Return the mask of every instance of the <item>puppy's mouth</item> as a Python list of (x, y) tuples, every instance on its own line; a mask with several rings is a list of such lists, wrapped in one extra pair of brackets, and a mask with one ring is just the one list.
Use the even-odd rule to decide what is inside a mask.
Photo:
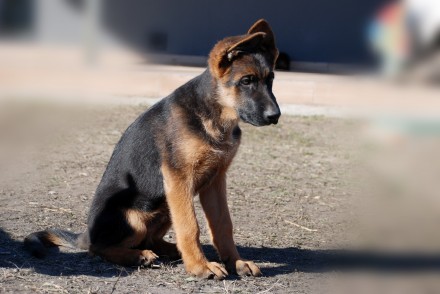
[(248, 123), (252, 125), (257, 127), (266, 126), (272, 124), (272, 123), (275, 124), (278, 122), (271, 122), (267, 121), (262, 118), (254, 116), (241, 113), (239, 113), (240, 118), (243, 122)]

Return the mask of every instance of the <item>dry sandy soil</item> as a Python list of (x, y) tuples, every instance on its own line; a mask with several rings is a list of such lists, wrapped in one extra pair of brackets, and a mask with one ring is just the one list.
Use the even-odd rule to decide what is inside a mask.
[[(80, 251), (54, 250), (46, 259), (35, 259), (23, 251), (22, 240), (28, 233), (50, 227), (56, 227), (78, 232), (85, 230), (87, 213), (94, 192), (115, 144), (125, 129), (146, 107), (121, 105), (86, 109), (70, 107), (68, 111), (51, 106), (27, 104), (24, 108), (10, 107), (0, 122), (3, 143), (0, 194), (0, 292), (5, 293), (267, 293), (308, 293), (325, 292), (331, 278), (364, 266), (383, 272), (396, 260), (388, 256), (375, 256), (377, 262), (370, 263), (372, 256), (363, 251), (357, 251), (348, 247), (354, 220), (352, 204), (355, 187), (352, 177), (356, 160), (350, 134), (352, 121), (319, 117), (303, 117), (283, 116), (279, 125), (261, 128), (243, 125), (243, 142), (228, 175), (229, 204), (235, 227), (235, 238), (239, 251), (244, 258), (254, 260), (262, 268), (263, 278), (229, 276), (225, 281), (201, 280), (186, 275), (181, 261), (171, 264), (162, 264), (159, 269), (127, 268), (116, 266)], [(197, 199), (196, 208), (202, 230), (201, 242), (209, 260), (217, 259), (206, 232), (206, 225)], [(172, 231), (165, 237), (173, 242), (174, 236)]]

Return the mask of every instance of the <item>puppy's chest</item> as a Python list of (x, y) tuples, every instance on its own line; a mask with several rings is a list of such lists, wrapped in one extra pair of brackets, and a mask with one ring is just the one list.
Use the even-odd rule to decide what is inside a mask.
[(206, 185), (220, 172), (226, 172), (236, 153), (240, 144), (241, 132), (238, 127), (220, 137), (211, 137), (204, 135), (196, 135), (198, 133), (181, 131), (181, 137), (177, 140), (173, 141), (175, 148), (171, 148), (175, 151), (170, 153), (171, 157), (170, 165), (181, 171), (193, 184), (196, 188)]
[(224, 133), (218, 136), (194, 136), (186, 137), (186, 139), (181, 141), (183, 147), (180, 151), (184, 154), (182, 154), (186, 159), (187, 164), (191, 165), (195, 169), (218, 168), (222, 166), (229, 165), (236, 153), (240, 144), (241, 135), (241, 131), (238, 127), (226, 133)]
[(209, 145), (205, 150), (201, 152), (197, 158), (196, 166), (199, 165), (203, 166), (204, 165), (213, 165), (216, 167), (224, 166), (225, 165), (229, 165), (236, 153), (238, 149), (240, 142), (238, 141), (230, 141), (232, 142), (227, 142), (219, 144), (213, 145)]
[(198, 190), (203, 187), (208, 185), (220, 172), (225, 172), (228, 168), (232, 161), (237, 151), (239, 146), (239, 142), (235, 142), (231, 144), (225, 144), (221, 146), (212, 146), (204, 150), (198, 154), (192, 166), (192, 172), (194, 187)]

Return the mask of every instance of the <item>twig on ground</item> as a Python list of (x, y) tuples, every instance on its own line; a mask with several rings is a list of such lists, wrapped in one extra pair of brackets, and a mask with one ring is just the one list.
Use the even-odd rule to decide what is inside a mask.
[(319, 230), (315, 229), (312, 229), (298, 224), (287, 220), (285, 220), (285, 222), (295, 226), (299, 228), (303, 229), (310, 232), (315, 232)]
[(271, 287), (263, 291), (257, 292), (257, 294), (267, 293), (271, 290), (276, 286), (277, 286), (278, 282), (279, 282), (279, 278)]
[(122, 271), (124, 270), (120, 269), (120, 272), (118, 277), (114, 284), (112, 289), (111, 294), (113, 294), (116, 289), (116, 286), (121, 277), (122, 273)]
[[(224, 291), (224, 292), (228, 294), (229, 293), (234, 293), (236, 280), (232, 282), (228, 285), (226, 281), (224, 280), (223, 279)], [(232, 288), (230, 291), (230, 287), (232, 286)]]
[(43, 205), (41, 206), (44, 210), (53, 212), (57, 212), (72, 213), (72, 210), (68, 208), (65, 208), (53, 206), (47, 206)]
[(40, 288), (40, 290), (42, 290), (47, 293), (49, 292), (68, 293), (68, 291), (63, 288), (63, 287), (53, 283), (54, 282), (45, 282)]

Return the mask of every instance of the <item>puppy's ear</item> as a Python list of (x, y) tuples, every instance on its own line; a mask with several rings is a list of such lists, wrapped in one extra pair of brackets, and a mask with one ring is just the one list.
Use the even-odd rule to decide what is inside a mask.
[(277, 48), (276, 47), (274, 34), (270, 26), (266, 20), (262, 19), (261, 19), (254, 23), (248, 31), (249, 32), (247, 33), (251, 35), (259, 32), (264, 32), (266, 35), (262, 43), (262, 49), (265, 51), (269, 53), (268, 56), (272, 64), (275, 64), (275, 62), (278, 56), (279, 52)]
[(242, 53), (255, 51), (259, 48), (266, 35), (265, 33), (261, 32), (256, 32), (256, 33), (245, 35), (244, 38), (239, 41), (232, 46), (227, 50), (227, 57), (228, 61), (232, 61), (234, 58)]
[(256, 32), (256, 33), (233, 37), (227, 38), (217, 43), (211, 51), (209, 57), (208, 63), (212, 74), (217, 77), (221, 78), (232, 63), (235, 58), (241, 54), (253, 52), (259, 49), (267, 33), (261, 32)]

